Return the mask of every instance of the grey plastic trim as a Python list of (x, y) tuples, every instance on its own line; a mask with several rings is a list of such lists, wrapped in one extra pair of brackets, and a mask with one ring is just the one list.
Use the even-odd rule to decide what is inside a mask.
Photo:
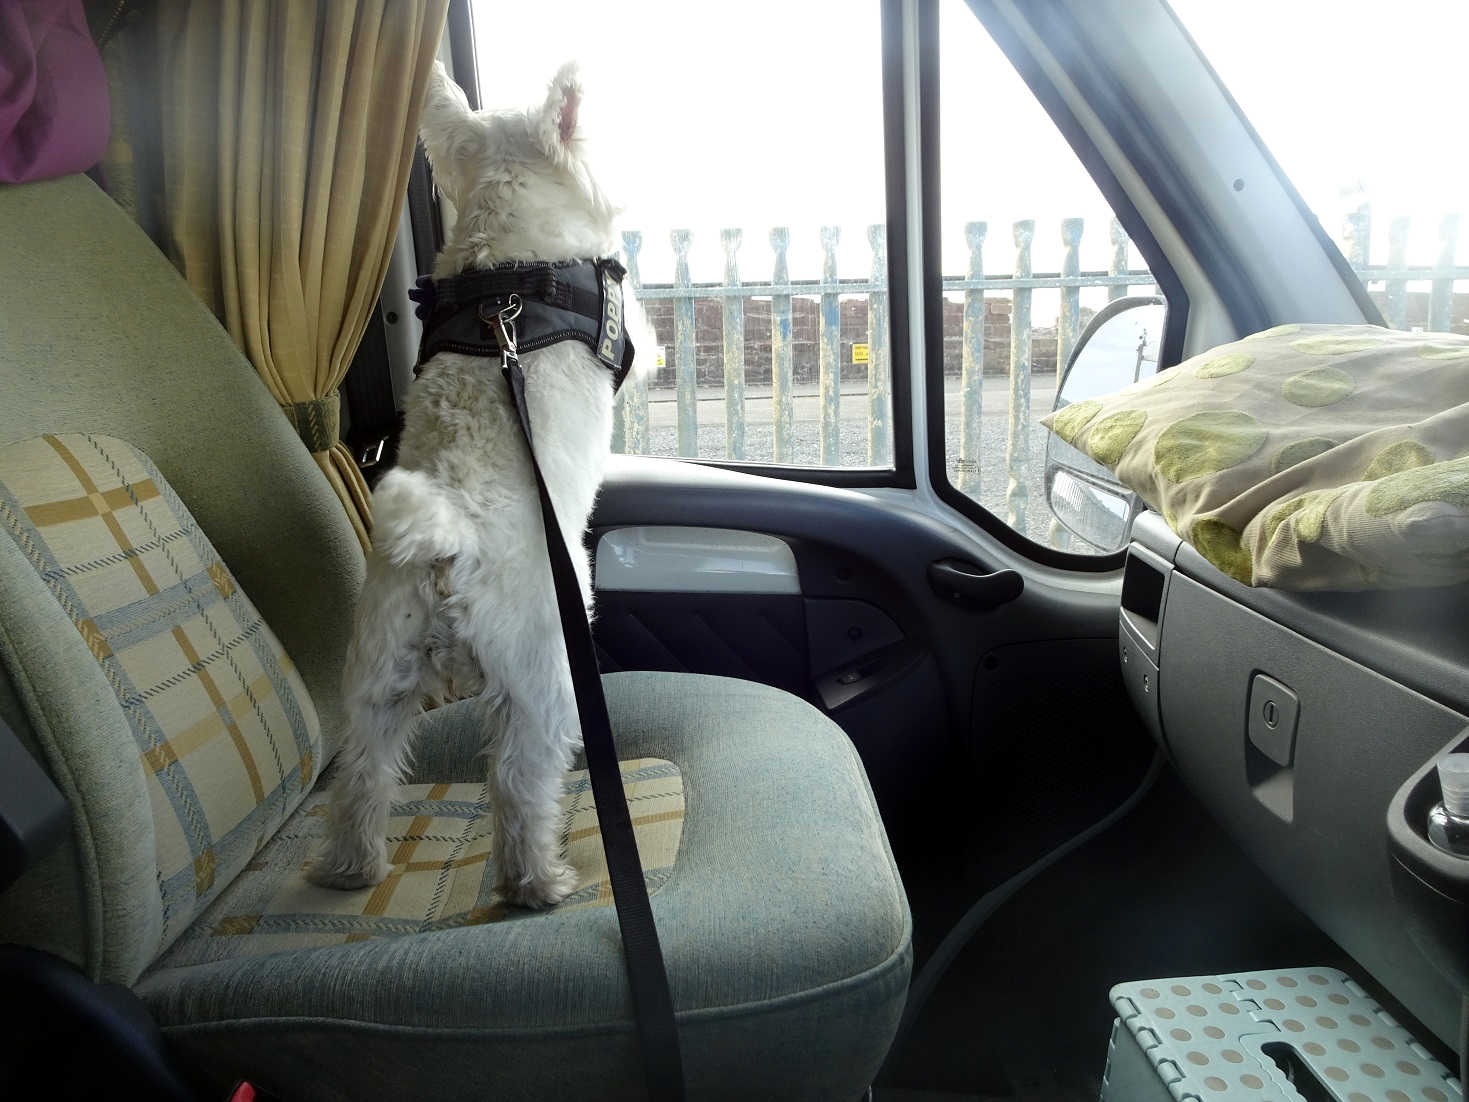
[(1182, 543), (1175, 557), (1176, 570), (1258, 613), (1441, 704), (1469, 714), (1469, 631), (1469, 584), (1450, 587), (1352, 592), (1295, 592), (1247, 586), (1221, 573), (1188, 543)]
[(1137, 542), (1128, 548), (1128, 558), (1138, 562), (1160, 575), (1159, 602), (1155, 615), (1149, 619), (1127, 604), (1129, 598), (1128, 567), (1124, 566), (1124, 582), (1119, 614), (1120, 623), (1131, 631), (1152, 662), (1157, 663), (1161, 638), (1161, 627), (1166, 611), (1167, 594), (1174, 568), (1170, 561), (1154, 553)]
[(1151, 649), (1125, 618), (1119, 622), (1118, 639), (1118, 650), (1122, 680), (1135, 710), (1157, 743), (1166, 748), (1167, 743), (1166, 734), (1162, 724), (1160, 700), (1161, 691), (1159, 667), (1155, 659), (1156, 648)]
[(1183, 541), (1168, 526), (1158, 513), (1148, 510), (1134, 518), (1131, 534), (1132, 542), (1141, 546), (1151, 552), (1170, 565), (1174, 563), (1178, 549)]
[(1053, 0), (1066, 8), (1084, 35), (1085, 57), (1119, 83), (1178, 174), (1186, 180), (1201, 215), (1223, 239), (1273, 321), (1309, 321), (1355, 323), (1370, 321), (1327, 249), (1335, 248), (1316, 231), (1314, 218), (1298, 205), (1292, 190), (1168, 8), (1161, 0)]
[[(895, 490), (862, 491), (779, 480), (660, 458), (611, 456), (592, 516), (594, 534), (621, 527), (649, 524), (739, 528), (780, 537), (790, 544), (800, 566), (803, 595), (863, 600), (883, 608), (909, 640), (932, 648), (951, 716), (969, 715), (975, 667), (986, 650), (998, 644), (1074, 638), (1115, 638), (1121, 570), (1109, 575), (1085, 575), (1045, 568), (990, 540), (952, 512), (930, 513), (915, 493)], [(928, 581), (929, 565), (943, 558), (962, 558), (990, 571), (1011, 567), (1024, 574), (1024, 592), (1017, 600), (987, 612), (969, 610), (939, 598)]]
[[(1024, 575), (1025, 596), (1009, 608), (1025, 607), (1027, 627), (1009, 639), (1113, 636), (1122, 569), (1102, 575), (1046, 567), (995, 541), (947, 507), (930, 508), (919, 491), (884, 489), (857, 490), (766, 478), (672, 459), (614, 455), (607, 461), (602, 489), (593, 510), (592, 527), (597, 532), (630, 525), (649, 524), (733, 527), (785, 537), (800, 557), (800, 542), (807, 541), (843, 548), (878, 565), (922, 602), (938, 601), (927, 579), (928, 564), (942, 557), (964, 558), (988, 570), (1013, 569)], [(802, 578), (807, 596), (827, 595), (813, 591), (810, 578)]]
[(995, 7), (1052, 82), (1154, 236), (1184, 286), (1190, 304), (1184, 354), (1191, 355), (1239, 336), (1220, 298), (1191, 247), (1171, 221), (1139, 171), (1126, 157), (1118, 142), (1102, 122), (1092, 105), (1025, 17), (1025, 8), (1011, 0), (992, 0)]
[(597, 542), (595, 576), (598, 591), (772, 594), (800, 595), (801, 589), (795, 556), (787, 543), (777, 537), (736, 529), (663, 525), (618, 528), (603, 534)]
[(380, 298), (383, 311), (391, 381), (395, 402), (401, 407), (402, 399), (412, 381), (422, 327), (408, 294), (418, 276), (412, 220), (405, 200)]

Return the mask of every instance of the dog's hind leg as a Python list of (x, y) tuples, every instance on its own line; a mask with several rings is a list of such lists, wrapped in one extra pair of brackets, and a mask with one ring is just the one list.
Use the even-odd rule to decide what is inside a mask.
[(564, 695), (557, 689), (549, 700), (531, 701), (523, 691), (512, 696), (506, 723), (493, 756), (490, 778), (495, 810), (494, 855), (497, 888), (506, 902), (523, 907), (546, 907), (562, 901), (576, 886), (576, 872), (566, 863), (560, 847), (564, 814), (560, 803), (572, 752), (566, 739), (564, 703), (569, 703), (569, 688)]
[[(555, 604), (539, 596), (533, 587), (520, 586), (515, 604), (484, 590), (479, 595), (483, 617), (467, 616), (467, 623), (483, 625), (472, 642), (495, 693), (503, 696), (499, 733), (492, 746), (489, 781), (495, 816), (492, 853), (496, 887), (506, 903), (537, 908), (556, 904), (573, 890), (577, 880), (561, 851), (564, 814), (560, 803), (567, 771), (581, 734)], [(517, 610), (512, 624), (503, 616), (507, 606)]]
[(347, 890), (381, 882), (389, 872), (385, 836), (390, 799), (403, 774), (425, 686), (426, 664), (424, 645), (433, 616), (432, 584), (422, 566), (396, 567), (372, 555), (344, 671), (343, 686), (346, 726), (342, 744), (336, 757), (325, 843), (307, 873), (318, 884)]

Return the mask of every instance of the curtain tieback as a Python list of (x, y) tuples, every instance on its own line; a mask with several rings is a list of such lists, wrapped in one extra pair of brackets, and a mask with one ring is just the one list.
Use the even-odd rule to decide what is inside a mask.
[(309, 401), (292, 403), (282, 403), (281, 408), (310, 452), (316, 453), (328, 451), (340, 440), (340, 391), (333, 390), (329, 394)]

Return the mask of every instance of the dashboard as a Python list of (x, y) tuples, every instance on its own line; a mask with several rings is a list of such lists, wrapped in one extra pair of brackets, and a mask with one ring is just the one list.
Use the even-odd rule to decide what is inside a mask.
[(1370, 593), (1290, 593), (1246, 587), (1217, 571), (1152, 513), (1143, 513), (1132, 528), (1119, 615), (1119, 662), (1134, 705), (1195, 796), (1290, 899), (1447, 1044), (1456, 1042), (1462, 990), (1469, 989), (1469, 860), (1439, 853), (1426, 840), (1426, 811), (1438, 798), (1434, 759), (1469, 742), (1469, 586)]

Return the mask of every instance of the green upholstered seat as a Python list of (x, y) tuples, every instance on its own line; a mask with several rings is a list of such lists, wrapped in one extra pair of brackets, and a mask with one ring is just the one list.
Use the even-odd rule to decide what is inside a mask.
[[(620, 756), (677, 762), (687, 806), (676, 863), (651, 900), (665, 950), (692, 1096), (856, 1098), (875, 1073), (903, 1005), (909, 970), (909, 932), (905, 902), (860, 764), (842, 732), (812, 708), (777, 690), (733, 679), (658, 673), (619, 673), (604, 679)], [(640, 1097), (639, 1066), (613, 907), (563, 909), (447, 930), (173, 968), (166, 955), (137, 988), (165, 1022), (177, 1043), (234, 1073), (268, 1065), (298, 1079), (342, 1072), (313, 1098), (546, 1097), (574, 1090), (596, 1098)], [(466, 762), (479, 741), (470, 707), (457, 704), (432, 717), (417, 778), (443, 780), (466, 774), (434, 768), (435, 752)], [(411, 1065), (412, 1081), (373, 1095), (378, 1080)], [(230, 910), (227, 894), (214, 911)]]
[[(340, 720), (338, 677), (352, 603), (363, 571), (355, 539), (322, 475), (248, 365), (167, 262), (89, 181), (78, 178), (0, 189), (0, 713), (54, 777), (74, 811), (72, 839), (0, 896), (0, 939), (38, 946), (76, 962), (89, 975), (133, 985), (185, 1063), (217, 1088), (241, 1074), (275, 1086), (290, 1098), (641, 1096), (639, 1062), (614, 915), (592, 869), (587, 892), (546, 913), (511, 914), (481, 895), (478, 872), (442, 889), (406, 885), (433, 861), (468, 869), (476, 856), (439, 835), (460, 828), (467, 845), (483, 821), (482, 757), (472, 705), (453, 705), (428, 715), (411, 785), (400, 794), (403, 838), (437, 840), (390, 891), (337, 901), (300, 894), (299, 872)], [(647, 865), (694, 1097), (853, 1098), (872, 1080), (901, 1014), (910, 968), (909, 915), (895, 867), (859, 760), (842, 732), (816, 709), (779, 691), (739, 681), (675, 674), (617, 673), (605, 681), (625, 779), (648, 799)]]
[[(173, 490), (294, 664), (326, 738), (313, 773), (325, 766), (340, 719), (340, 682), (344, 643), (363, 572), (363, 555), (338, 500), (252, 368), (166, 259), (115, 205), (85, 177), (73, 177), (0, 189), (0, 448), (44, 434), (89, 434), (117, 439), (144, 456)], [(0, 612), (0, 714), (41, 757), (74, 807), (73, 844), (55, 853), (0, 898), (0, 939), (36, 945), (79, 963), (95, 978), (132, 983), (161, 947), (140, 935), (154, 919), (137, 911), (145, 897), (125, 890), (154, 859), (136, 860), (130, 849), (145, 836), (146, 794), (141, 767), (131, 777), (117, 753), (131, 742), (128, 717), (71, 619), (22, 553), (9, 526), (0, 523), (0, 575), (6, 579)], [(69, 768), (58, 762), (64, 744), (73, 760)]]

